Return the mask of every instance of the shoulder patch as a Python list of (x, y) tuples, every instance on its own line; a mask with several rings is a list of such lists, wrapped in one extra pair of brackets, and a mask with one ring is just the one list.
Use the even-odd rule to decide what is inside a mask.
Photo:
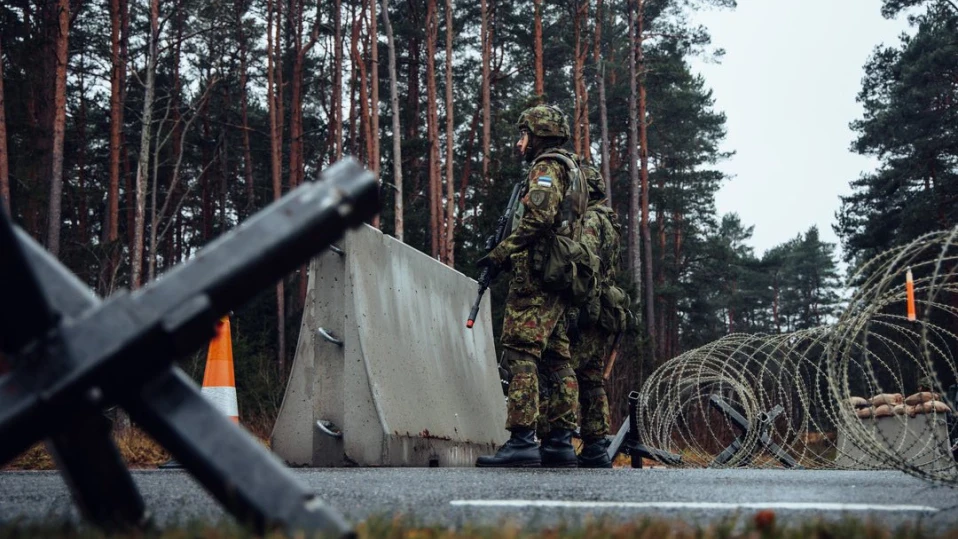
[(534, 190), (529, 193), (531, 204), (537, 208), (541, 208), (546, 200), (547, 193), (543, 191), (539, 190)]
[(551, 187), (553, 183), (552, 176), (542, 175), (537, 178), (537, 185), (547, 187)]

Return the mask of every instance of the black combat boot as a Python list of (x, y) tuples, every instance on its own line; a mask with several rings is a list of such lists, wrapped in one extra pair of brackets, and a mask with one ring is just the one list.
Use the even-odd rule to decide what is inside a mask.
[(608, 454), (608, 449), (611, 441), (604, 437), (596, 439), (588, 439), (578, 457), (578, 465), (582, 468), (612, 468), (612, 462)]
[(577, 467), (577, 458), (571, 442), (573, 431), (565, 429), (552, 429), (543, 442), (540, 450), (541, 456), (541, 465), (544, 467)]
[(510, 439), (502, 446), (494, 456), (480, 456), (476, 462), (476, 467), (540, 467), (541, 459), (533, 428), (517, 428), (512, 430)]

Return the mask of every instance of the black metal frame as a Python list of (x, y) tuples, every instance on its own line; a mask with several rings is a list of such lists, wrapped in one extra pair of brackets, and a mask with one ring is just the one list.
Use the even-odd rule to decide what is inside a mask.
[(649, 447), (641, 443), (638, 427), (638, 403), (640, 399), (640, 393), (633, 391), (628, 395), (629, 419), (623, 423), (616, 435), (612, 437), (611, 442), (607, 450), (610, 460), (614, 460), (617, 454), (620, 453), (631, 456), (631, 468), (642, 468), (642, 457), (653, 459), (668, 465), (677, 466), (682, 464), (681, 455), (674, 454), (654, 448)]
[[(742, 450), (744, 444), (743, 440), (748, 438), (750, 432), (753, 427), (737, 410), (718, 395), (712, 394), (709, 400), (710, 405), (725, 416), (740, 433), (711, 463), (709, 467), (723, 466)], [(777, 417), (784, 412), (784, 408), (779, 404), (766, 413), (759, 414), (758, 423), (755, 428), (759, 429), (758, 442), (784, 466), (788, 468), (803, 469), (782, 447), (772, 441), (771, 430)], [(740, 462), (740, 466), (746, 466), (753, 461), (757, 452), (758, 444), (749, 449), (750, 454), (744, 456)]]
[(278, 458), (214, 407), (173, 361), (209, 342), (217, 319), (272, 284), (378, 211), (378, 186), (375, 178), (351, 159), (327, 168), (318, 182), (304, 184), (206, 247), (197, 256), (135, 292), (121, 291), (103, 301), (25, 233), (13, 225), (0, 207), (0, 277), (5, 302), (0, 312), (0, 350), (11, 360), (12, 371), (0, 377), (0, 465), (9, 461), (35, 443), (45, 438), (83, 516), (96, 525), (109, 530), (145, 526), (149, 520), (145, 505), (110, 435), (110, 425), (102, 410), (116, 404), (170, 452), (237, 520), (260, 533), (275, 528), (342, 535), (352, 533), (346, 521), (299, 482)]

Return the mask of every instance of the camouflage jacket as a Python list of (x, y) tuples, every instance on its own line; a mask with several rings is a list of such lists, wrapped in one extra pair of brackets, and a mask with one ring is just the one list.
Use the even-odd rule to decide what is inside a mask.
[[(558, 231), (561, 225), (560, 207), (569, 187), (569, 176), (563, 163), (556, 159), (547, 158), (535, 162), (528, 173), (526, 186), (522, 189), (520, 204), (516, 212), (517, 218), (513, 224), (512, 232), (489, 253), (489, 258), (498, 264), (504, 264), (510, 255), (524, 249), (529, 249), (541, 244), (543, 240), (550, 237), (550, 233)], [(550, 147), (541, 153), (561, 152), (577, 161), (579, 157), (565, 150)]]
[(584, 217), (582, 237), (581, 241), (593, 250), (600, 260), (601, 264), (599, 278), (603, 288), (615, 283), (616, 266), (620, 253), (620, 226), (613, 210), (607, 206), (605, 200), (591, 201)]

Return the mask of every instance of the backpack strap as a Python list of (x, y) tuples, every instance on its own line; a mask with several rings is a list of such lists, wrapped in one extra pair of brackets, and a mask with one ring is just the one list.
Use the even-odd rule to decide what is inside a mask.
[(550, 158), (558, 160), (566, 167), (570, 182), (564, 198), (563, 205), (568, 206), (568, 210), (572, 211), (576, 220), (580, 221), (579, 226), (573, 226), (573, 236), (578, 239), (581, 228), (581, 220), (584, 216), (588, 206), (588, 191), (585, 185), (584, 177), (577, 163), (567, 155), (558, 150), (541, 154), (534, 159), (533, 164), (537, 163), (544, 159)]

